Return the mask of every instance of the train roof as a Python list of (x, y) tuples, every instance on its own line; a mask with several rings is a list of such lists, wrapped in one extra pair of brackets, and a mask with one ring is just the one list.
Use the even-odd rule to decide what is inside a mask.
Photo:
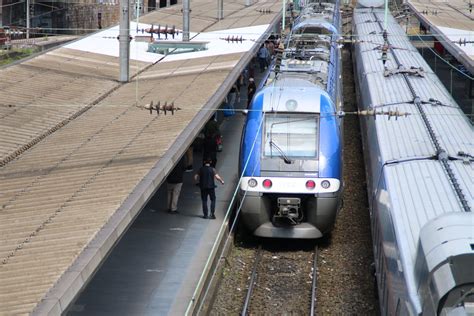
[[(258, 94), (262, 94), (264, 98), (262, 109), (265, 112), (270, 112), (274, 111), (283, 112), (319, 113), (321, 109), (321, 99), (330, 100), (329, 95), (317, 85), (308, 80), (308, 74), (285, 74), (277, 79), (267, 83), (267, 86)], [(291, 104), (287, 102), (291, 100)]]
[[(328, 62), (316, 59), (312, 60), (283, 59), (281, 66), (281, 72), (279, 76), (288, 80), (295, 78), (300, 78), (311, 82), (312, 84), (317, 85), (326, 90), (327, 85), (329, 69)], [(270, 78), (274, 77), (275, 73), (272, 72)]]
[(293, 27), (292, 32), (305, 28), (321, 27), (330, 30), (332, 33), (337, 34), (337, 29), (338, 21), (335, 21), (335, 17), (336, 5), (332, 3), (310, 3), (305, 7), (296, 20)]
[[(386, 205), (396, 233), (403, 270), (411, 292), (416, 296), (417, 290), (417, 277), (414, 267), (420, 240), (420, 232), (427, 223), (440, 216), (452, 213), (462, 214), (466, 211), (456, 187), (463, 193), (465, 205), (474, 211), (474, 164), (461, 153), (474, 154), (474, 132), (473, 127), (450, 94), (422, 57), (409, 41), (405, 33), (394, 18), (390, 15), (387, 21), (388, 40), (392, 48), (388, 52), (385, 68), (381, 59), (384, 41), (381, 30), (384, 19), (384, 9), (355, 9), (353, 23), (357, 40), (355, 47), (358, 73), (362, 74), (363, 82), (359, 82), (360, 88), (367, 92), (366, 103), (360, 107), (387, 111), (396, 109), (411, 114), (407, 117), (395, 119), (385, 117), (367, 118), (368, 129), (376, 130), (375, 139), (369, 140), (372, 148), (380, 151), (379, 163), (384, 173), (386, 191), (378, 192), (378, 203)], [(452, 170), (456, 183), (454, 185), (446, 170), (445, 163)], [(410, 88), (418, 96), (421, 103), (419, 111)], [(411, 88), (407, 83), (403, 76), (408, 78)], [(402, 67), (398, 67), (397, 60), (401, 63)], [(434, 141), (430, 135), (435, 135)], [(443, 156), (448, 159), (438, 159)]]
[(291, 32), (295, 32), (301, 29), (319, 27), (319, 28), (323, 28), (329, 30), (334, 34), (338, 34), (337, 28), (332, 24), (328, 22), (323, 21), (317, 18), (309, 18), (311, 19), (306, 19), (294, 25), (294, 27)]
[[(389, 52), (385, 67), (380, 59), (381, 51), (375, 48), (384, 42), (380, 33), (376, 35), (370, 34), (379, 30), (374, 23), (370, 23), (372, 15), (368, 12), (353, 16), (358, 29), (360, 43), (359, 49), (364, 52), (362, 56), (362, 61), (357, 64), (358, 69), (365, 74), (368, 83), (370, 87), (370, 104), (363, 105), (381, 110), (396, 109), (411, 114), (406, 118), (395, 120), (377, 119), (378, 132), (381, 138), (388, 141), (382, 141), (381, 146), (383, 160), (387, 161), (425, 156), (432, 156), (435, 152), (435, 148), (429, 136), (421, 116), (413, 102), (413, 98), (409, 87), (401, 74), (383, 75), (387, 71), (404, 70), (397, 68), (394, 56)], [(474, 153), (474, 134), (472, 125), (439, 79), (422, 57), (409, 41), (404, 32), (391, 16), (388, 25), (388, 30), (390, 41), (398, 58), (406, 70), (419, 71), (424, 76), (410, 75), (409, 77), (416, 93), (424, 104), (423, 108), (427, 115), (436, 135), (438, 135), (440, 144), (447, 152), (449, 156), (457, 156), (459, 151)], [(377, 14), (383, 21), (383, 11), (379, 9)]]

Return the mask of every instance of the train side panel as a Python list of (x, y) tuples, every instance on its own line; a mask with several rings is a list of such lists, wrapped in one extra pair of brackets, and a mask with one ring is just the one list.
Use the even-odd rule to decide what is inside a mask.
[[(384, 12), (380, 9), (354, 9), (353, 32), (358, 40), (353, 47), (360, 109), (383, 111), (396, 110), (412, 115), (396, 119), (384, 116), (370, 117), (361, 117), (361, 122), (366, 168), (377, 281), (382, 315), (427, 315), (456, 313), (465, 314), (474, 303), (474, 296), (466, 293), (474, 292), (474, 274), (465, 273), (474, 265), (472, 245), (474, 238), (474, 216), (471, 211), (474, 203), (474, 194), (472, 161), (468, 162), (458, 153), (474, 153), (474, 132), (472, 126), (436, 76), (408, 40), (396, 21), (389, 15), (387, 31), (388, 41), (384, 44), (383, 33)], [(382, 44), (388, 47), (387, 56), (382, 56)]]

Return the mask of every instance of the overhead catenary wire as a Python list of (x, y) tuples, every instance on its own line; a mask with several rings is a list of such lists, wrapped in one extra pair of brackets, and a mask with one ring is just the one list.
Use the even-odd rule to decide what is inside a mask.
[[(113, 25), (106, 28), (101, 29), (97, 28), (88, 28), (84, 27), (74, 28), (70, 27), (66, 28), (60, 27), (31, 27), (30, 30), (36, 30), (44, 32), (45, 31), (59, 31), (68, 32), (66, 31), (77, 32), (79, 31), (84, 32), (91, 32), (104, 31), (115, 27), (118, 25)], [(221, 31), (212, 31), (213, 34), (232, 35), (260, 35), (260, 33), (256, 32), (237, 31), (227, 30)], [(356, 39), (361, 36), (351, 34), (343, 33), (334, 33), (335, 36), (348, 38), (358, 40)], [(430, 38), (437, 35), (445, 35), (442, 33), (430, 33), (428, 34), (416, 34), (421, 37)], [(12, 25), (9, 27), (21, 30), (25, 30), (26, 26)], [(461, 32), (459, 33), (450, 33), (451, 36), (466, 36), (467, 32)], [(270, 32), (268, 36), (276, 36), (281, 37), (281, 32)], [(391, 38), (406, 38), (406, 35), (392, 35)], [(100, 38), (97, 33), (95, 34), (89, 34), (88, 37), (95, 37)], [(158, 23), (142, 23), (151, 26), (152, 24), (156, 26), (161, 23), (157, 22)], [(437, 40), (441, 43), (447, 42), (452, 43), (458, 41), (451, 41)], [(316, 41), (308, 40), (304, 40), (310, 43)], [(167, 24), (166, 22), (160, 24), (163, 26)], [(128, 30), (130, 31), (137, 30), (131, 28)], [(44, 13), (49, 15), (50, 11)], [(205, 34), (205, 30), (201, 33)], [(56, 34), (55, 32), (50, 34)], [(63, 10), (62, 8), (59, 10)]]

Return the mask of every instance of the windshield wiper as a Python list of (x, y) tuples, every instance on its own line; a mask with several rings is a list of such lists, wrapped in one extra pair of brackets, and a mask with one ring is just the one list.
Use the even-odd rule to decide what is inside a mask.
[(271, 140), (270, 139), (269, 143), (271, 147), (275, 147), (280, 154), (280, 156), (284, 161), (286, 164), (290, 164), (294, 162), (293, 161), (287, 157), (287, 156), (284, 152), (276, 143)]

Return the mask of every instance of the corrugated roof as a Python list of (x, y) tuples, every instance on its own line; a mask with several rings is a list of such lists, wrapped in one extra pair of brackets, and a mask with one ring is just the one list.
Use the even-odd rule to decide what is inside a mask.
[(472, 40), (474, 35), (474, 20), (469, 10), (469, 4), (463, 0), (437, 1), (436, 2), (425, 0), (410, 0), (406, 2), (412, 9), (416, 15), (424, 24), (429, 26), (430, 32), (442, 43), (445, 48), (473, 74), (474, 72), (474, 50), (472, 45), (461, 45), (455, 42), (466, 40)]
[[(0, 82), (8, 83), (8, 92), (1, 91), (1, 101), (14, 107), (0, 106), (2, 137), (0, 145), (4, 165), (0, 170), (0, 276), (2, 283), (0, 290), (0, 313), (59, 313), (63, 311), (92, 274), (97, 266), (130, 223), (182, 154), (226, 94), (221, 88), (223, 84), (230, 88), (245, 60), (251, 57), (244, 52), (157, 63), (138, 76), (138, 82), (121, 85), (115, 81), (118, 76), (118, 63), (115, 57), (61, 48), (27, 62), (0, 71)], [(212, 15), (215, 10), (215, 2), (195, 2), (193, 6), (191, 27), (194, 32), (214, 24), (213, 29), (259, 25), (274, 20), (281, 5), (277, 2), (268, 2), (248, 7), (227, 3), (226, 14), (232, 18), (216, 22)], [(137, 96), (140, 105), (153, 101), (173, 101), (182, 109), (174, 115), (158, 116), (136, 107)], [(142, 21), (180, 26), (179, 9), (175, 7), (147, 15)], [(263, 15), (255, 10), (262, 6), (273, 8), (275, 13)], [(133, 61), (136, 66), (132, 73), (151, 64)], [(19, 122), (16, 128), (8, 125), (13, 119)], [(249, 17), (239, 24), (238, 17), (243, 15)], [(234, 7), (243, 13), (228, 11)]]

